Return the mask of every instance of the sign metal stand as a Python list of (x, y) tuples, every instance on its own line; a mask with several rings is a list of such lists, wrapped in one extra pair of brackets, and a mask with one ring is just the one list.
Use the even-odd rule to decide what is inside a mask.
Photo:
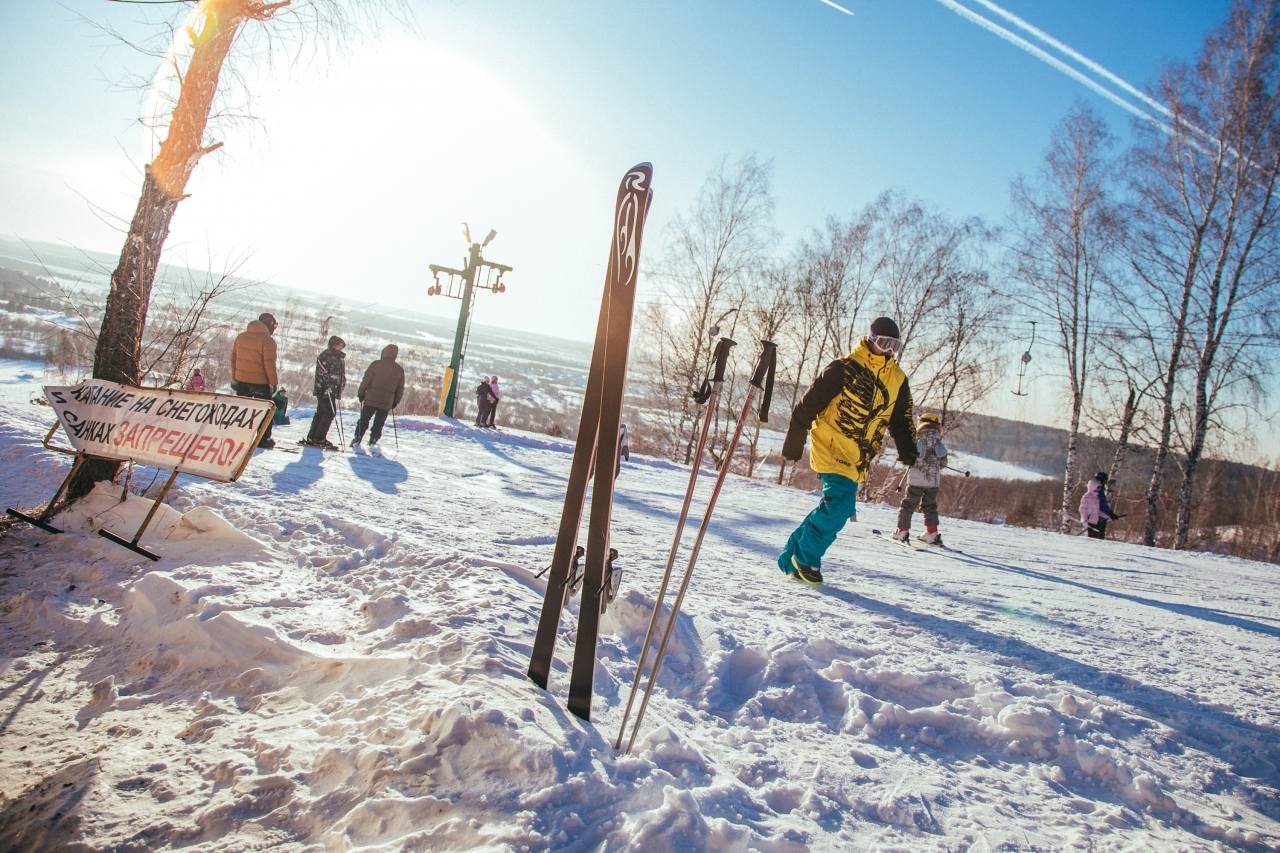
[(33, 517), (12, 508), (7, 508), (6, 514), (11, 517), (23, 521), (53, 534), (60, 534), (65, 532), (48, 523), (48, 519), (51, 517), (59, 499), (85, 460), (85, 456), (77, 452), (54, 446), (49, 443), (60, 424), (56, 421), (46, 435), (43, 444), (47, 449), (77, 457), (67, 476), (62, 482), (49, 503), (39, 516)]

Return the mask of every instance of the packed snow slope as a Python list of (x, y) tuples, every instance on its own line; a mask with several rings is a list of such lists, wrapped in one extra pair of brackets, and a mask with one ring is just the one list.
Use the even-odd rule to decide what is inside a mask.
[[(233, 486), (182, 479), (143, 543), (164, 556), (153, 564), (93, 534), (100, 527), (131, 535), (148, 504), (105, 488), (57, 518), (64, 536), (14, 525), (0, 538), (0, 850), (260, 850), (707, 851), (1280, 850), (1280, 710), (1275, 702), (1280, 654), (1280, 593), (1273, 567), (1209, 555), (1172, 553), (1040, 532), (945, 521), (946, 540), (964, 553), (909, 550), (870, 533), (893, 524), (890, 508), (865, 506), (831, 551), (820, 590), (781, 577), (773, 556), (815, 496), (734, 477), (727, 484), (634, 755), (622, 757), (611, 748), (688, 474), (653, 459), (622, 464), (613, 529), (625, 581), (600, 643), (593, 720), (586, 724), (563, 710), (577, 603), (565, 615), (550, 692), (540, 691), (524, 676), (538, 611), (572, 448), (545, 436), (479, 431), (452, 421), (404, 418), (384, 440), (386, 455), (261, 452)], [(50, 410), (37, 405), (39, 370), (0, 364), (0, 504), (37, 509), (51, 494), (67, 463), (39, 446)], [(277, 432), (282, 444), (306, 430), (306, 419)]]

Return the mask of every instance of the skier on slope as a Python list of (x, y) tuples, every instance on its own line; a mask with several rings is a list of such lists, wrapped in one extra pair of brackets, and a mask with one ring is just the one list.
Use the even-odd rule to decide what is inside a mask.
[(490, 406), (497, 402), (493, 393), (489, 377), (484, 377), (476, 389), (478, 411), (475, 422), (476, 426), (485, 427), (488, 422)]
[(327, 434), (336, 415), (338, 402), (345, 386), (345, 340), (335, 335), (329, 338), (327, 347), (316, 359), (313, 392), (318, 402), (307, 437), (301, 443), (308, 446), (337, 451), (338, 447), (327, 439)]
[(794, 409), (781, 455), (792, 463), (801, 460), (807, 433), (812, 430), (810, 464), (823, 484), (823, 499), (792, 534), (777, 561), (780, 570), (813, 585), (822, 584), (821, 559), (847, 521), (856, 516), (857, 485), (866, 481), (872, 461), (878, 453), (887, 427), (897, 446), (899, 461), (912, 466), (918, 458), (910, 392), (906, 376), (895, 360), (902, 349), (899, 330), (894, 320), (882, 316), (873, 321), (869, 332), (848, 355), (833, 362), (821, 373)]
[(1079, 507), (1081, 522), (1086, 525), (1088, 538), (1105, 539), (1107, 522), (1118, 518), (1109, 505), (1105, 492), (1108, 475), (1100, 471), (1088, 484), (1087, 490), (1081, 499)]
[(359, 445), (372, 420), (369, 445), (374, 447), (380, 439), (387, 416), (399, 403), (403, 394), (405, 382), (404, 370), (396, 361), (399, 346), (390, 343), (382, 350), (380, 359), (371, 363), (367, 369), (357, 392), (362, 407), (352, 446)]
[(921, 416), (917, 424), (917, 437), (916, 448), (918, 460), (909, 468), (907, 493), (901, 501), (896, 532), (894, 538), (904, 542), (909, 541), (911, 517), (917, 510), (922, 511), (927, 531), (919, 538), (928, 544), (942, 545), (942, 538), (938, 530), (939, 519), (937, 501), (940, 485), (941, 469), (946, 465), (947, 451), (942, 441), (941, 419), (938, 415), (930, 413)]

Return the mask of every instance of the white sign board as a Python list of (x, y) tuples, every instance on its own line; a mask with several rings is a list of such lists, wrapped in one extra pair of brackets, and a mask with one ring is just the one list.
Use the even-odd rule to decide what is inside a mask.
[(234, 481), (241, 475), (275, 409), (269, 400), (186, 391), (132, 387), (90, 378), (75, 386), (45, 386), (44, 391), (68, 438), (78, 452), (94, 456), (143, 464), (224, 482)]

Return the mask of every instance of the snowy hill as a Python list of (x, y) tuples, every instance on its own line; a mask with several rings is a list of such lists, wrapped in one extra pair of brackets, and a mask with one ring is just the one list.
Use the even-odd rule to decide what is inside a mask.
[[(814, 496), (735, 477), (726, 486), (635, 754), (621, 757), (611, 748), (688, 472), (643, 458), (622, 465), (612, 539), (625, 573), (621, 597), (605, 621), (590, 725), (563, 710), (576, 602), (565, 618), (549, 693), (524, 676), (544, 584), (533, 576), (548, 563), (572, 447), (541, 435), (480, 432), (449, 421), (403, 418), (383, 440), (385, 456), (259, 453), (240, 482), (229, 486), (182, 479), (143, 544), (164, 556), (154, 565), (91, 533), (99, 526), (129, 535), (149, 504), (103, 491), (60, 516), (61, 537), (14, 525), (0, 545), (0, 850), (83, 849), (618, 851), (1055, 850), (1280, 850), (1280, 737), (1274, 664), (1280, 649), (1280, 583), (1266, 565), (944, 519), (947, 540), (964, 553), (910, 551), (870, 534), (891, 524), (891, 509), (870, 506), (846, 529), (823, 567), (829, 583), (816, 591), (779, 575), (772, 558)], [(1, 362), (2, 503), (31, 509), (49, 498), (66, 464), (39, 446), (50, 411), (37, 405), (39, 366)], [(276, 436), (301, 437), (305, 418)], [(132, 483), (146, 485), (154, 472), (137, 470)]]

